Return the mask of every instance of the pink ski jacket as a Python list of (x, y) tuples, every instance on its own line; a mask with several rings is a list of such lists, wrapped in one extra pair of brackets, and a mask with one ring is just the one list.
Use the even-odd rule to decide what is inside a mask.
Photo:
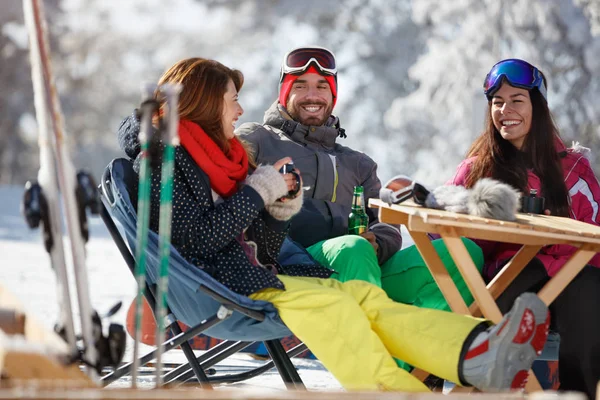
[[(590, 150), (575, 143), (568, 150), (562, 142), (557, 141), (557, 152), (567, 152), (562, 161), (565, 182), (570, 198), (570, 218), (596, 225), (600, 225), (600, 186), (596, 178), (586, 155)], [(482, 247), (485, 260), (483, 272), (486, 279), (491, 279), (504, 264), (506, 260), (512, 257), (519, 249), (521, 245), (477, 240), (476, 242)], [(554, 276), (577, 249), (573, 246), (567, 245), (550, 245), (542, 248), (536, 257), (545, 265), (549, 276)], [(469, 173), (476, 157), (472, 157), (460, 162), (455, 175), (447, 184), (464, 186)], [(530, 170), (528, 176), (528, 189), (537, 189), (538, 196), (543, 196), (540, 179)], [(597, 253), (588, 263), (593, 266), (600, 267), (600, 253)]]

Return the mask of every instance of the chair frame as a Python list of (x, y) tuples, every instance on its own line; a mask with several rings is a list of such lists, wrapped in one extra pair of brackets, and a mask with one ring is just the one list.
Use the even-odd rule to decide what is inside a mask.
[[(286, 352), (279, 340), (268, 340), (264, 342), (271, 359), (262, 366), (240, 373), (218, 375), (212, 366), (232, 355), (253, 343), (249, 342), (228, 340), (221, 342), (197, 358), (188, 340), (230, 317), (234, 310), (258, 321), (263, 321), (265, 317), (264, 313), (243, 307), (228, 300), (206, 286), (199, 286), (201, 291), (217, 300), (222, 305), (214, 315), (184, 332), (181, 329), (176, 318), (168, 308), (166, 326), (172, 331), (173, 337), (164, 342), (164, 353), (180, 345), (187, 360), (187, 364), (182, 364), (162, 376), (164, 384), (173, 384), (177, 382), (196, 382), (203, 388), (212, 390), (212, 384), (240, 382), (257, 376), (275, 367), (288, 389), (307, 390), (290, 358), (300, 354), (308, 350), (305, 344), (298, 345)], [(108, 168), (104, 172), (99, 190), (102, 202), (100, 215), (113, 240), (132, 274), (135, 270), (135, 258), (113, 219), (107, 207), (110, 203), (107, 185), (111, 179)], [(132, 363), (127, 363), (112, 372), (102, 377), (102, 384), (107, 385), (113, 383), (118, 379), (131, 373)], [(146, 282), (145, 297), (151, 309), (155, 311), (156, 302), (155, 293), (152, 286)], [(141, 357), (139, 366), (144, 366), (155, 358), (156, 350)]]

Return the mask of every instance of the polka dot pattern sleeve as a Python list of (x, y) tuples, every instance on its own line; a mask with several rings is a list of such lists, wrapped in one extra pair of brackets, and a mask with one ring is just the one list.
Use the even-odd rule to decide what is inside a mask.
[[(257, 239), (258, 253), (269, 263), (275, 264), (285, 232), (281, 230), (276, 231), (269, 229), (265, 232), (266, 227), (261, 215), (265, 213), (262, 198), (252, 187), (245, 186), (232, 196), (215, 205), (213, 201), (209, 179), (183, 148), (176, 149), (173, 197), (172, 232), (172, 243), (186, 260), (208, 273), (224, 285), (239, 294), (248, 295), (266, 287), (284, 289), (283, 283), (278, 279), (276, 273), (284, 270), (275, 271), (253, 264), (248, 258), (240, 242), (241, 235), (244, 230), (259, 232)], [(151, 188), (151, 229), (157, 231), (160, 211), (160, 167), (153, 168)], [(291, 275), (300, 275), (325, 277), (330, 275), (331, 271), (320, 266), (305, 269), (302, 265), (298, 270), (285, 270)]]
[[(251, 261), (241, 241), (243, 230), (259, 232), (256, 236), (257, 253), (269, 264), (278, 257), (287, 224), (262, 218), (266, 213), (261, 196), (251, 187), (245, 186), (230, 198), (216, 205), (214, 204), (209, 178), (199, 167), (183, 147), (178, 147), (175, 154), (172, 231), (172, 244), (188, 262), (207, 273), (224, 285), (235, 292), (246, 296), (265, 288), (286, 289), (276, 273), (303, 276), (328, 277), (333, 271), (318, 265), (279, 266), (273, 261), (274, 269), (258, 265)], [(120, 141), (130, 147), (126, 152), (129, 157), (134, 158), (134, 170), (139, 173), (139, 162), (140, 156), (137, 144), (139, 123), (123, 123), (119, 132)], [(157, 233), (160, 210), (160, 159), (157, 166), (153, 166), (151, 186), (150, 227)], [(159, 145), (155, 154), (163, 154)]]
[[(176, 159), (177, 166), (174, 186), (172, 236), (183, 247), (202, 254), (207, 258), (217, 253), (230, 244), (245, 229), (256, 219), (264, 205), (259, 195), (250, 188), (244, 188), (214, 207), (210, 187), (205, 186), (204, 182), (197, 179), (199, 167), (189, 159), (189, 155), (178, 152)], [(189, 202), (190, 197), (195, 198), (196, 202)], [(156, 184), (160, 185), (158, 176)]]

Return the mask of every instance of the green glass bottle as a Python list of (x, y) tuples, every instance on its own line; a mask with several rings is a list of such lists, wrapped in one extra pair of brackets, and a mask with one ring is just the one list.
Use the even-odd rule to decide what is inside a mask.
[(362, 186), (355, 186), (354, 189), (352, 205), (352, 209), (348, 219), (348, 230), (349, 234), (354, 234), (359, 235), (367, 231), (369, 220), (368, 216), (366, 213), (364, 198), (364, 190)]

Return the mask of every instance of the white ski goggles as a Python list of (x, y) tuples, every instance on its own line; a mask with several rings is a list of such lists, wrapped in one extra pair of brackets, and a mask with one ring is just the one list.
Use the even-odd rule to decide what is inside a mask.
[(312, 63), (322, 74), (335, 76), (337, 73), (336, 61), (333, 53), (327, 49), (319, 47), (303, 47), (291, 51), (284, 56), (284, 60), (282, 64), (281, 75), (281, 79), (286, 74), (292, 74), (296, 75), (304, 73)]

